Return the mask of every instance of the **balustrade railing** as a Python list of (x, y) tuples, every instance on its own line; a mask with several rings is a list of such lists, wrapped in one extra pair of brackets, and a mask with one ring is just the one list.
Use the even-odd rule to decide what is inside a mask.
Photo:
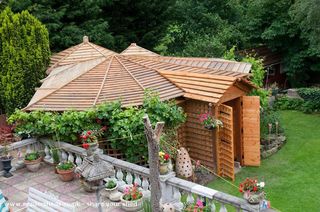
[[(233, 208), (237, 211), (259, 211), (259, 207), (251, 205), (245, 200), (216, 190), (188, 181), (175, 177), (174, 171), (166, 175), (161, 175), (160, 180), (162, 196), (161, 201), (163, 203), (168, 203), (173, 205), (177, 211), (181, 211), (186, 203), (193, 203), (199, 199), (206, 202), (207, 205), (210, 205), (211, 211), (227, 212), (227, 205)], [(26, 153), (32, 150), (40, 150), (41, 148), (45, 155), (44, 160), (49, 163), (53, 161), (52, 149), (55, 148), (58, 152), (60, 161), (70, 161), (78, 165), (82, 164), (83, 159), (86, 155), (86, 149), (63, 142), (57, 142), (47, 139), (40, 139), (39, 142), (34, 139), (27, 139), (10, 145), (9, 149)], [(102, 153), (100, 158), (112, 164), (116, 171), (114, 176), (110, 177), (117, 181), (120, 191), (126, 186), (134, 183), (138, 184), (147, 199), (150, 195), (150, 185), (149, 180), (150, 174), (149, 169), (144, 167), (111, 157)], [(23, 158), (21, 153), (19, 158), (16, 164), (23, 164)], [(0, 146), (0, 152), (4, 148)], [(19, 168), (19, 166), (14, 166), (15, 168)], [(24, 147), (25, 151), (21, 151)]]

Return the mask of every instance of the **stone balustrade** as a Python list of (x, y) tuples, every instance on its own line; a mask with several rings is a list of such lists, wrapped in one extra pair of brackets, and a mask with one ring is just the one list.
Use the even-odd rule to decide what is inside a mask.
[[(168, 203), (174, 205), (176, 211), (181, 211), (186, 203), (193, 203), (199, 199), (206, 202), (206, 204), (210, 206), (212, 212), (216, 211), (223, 212), (227, 212), (227, 204), (237, 211), (260, 211), (258, 206), (251, 205), (245, 200), (219, 191), (176, 177), (174, 172), (168, 173), (170, 174), (160, 176), (160, 181), (162, 196), (161, 203)], [(38, 150), (41, 148), (45, 155), (44, 160), (49, 163), (53, 161), (51, 148), (57, 148), (60, 161), (70, 161), (78, 165), (82, 163), (83, 159), (86, 155), (86, 149), (63, 142), (55, 142), (48, 139), (40, 139), (40, 142), (34, 139), (28, 139), (12, 144), (9, 149), (19, 149), (26, 148), (26, 152), (33, 150)], [(150, 174), (149, 169), (144, 167), (111, 157), (102, 153), (100, 158), (112, 164), (116, 170), (115, 175), (110, 177), (117, 181), (121, 192), (125, 186), (135, 183), (138, 184), (147, 199), (150, 195), (150, 185), (149, 180)], [(185, 198), (185, 202), (181, 200)], [(0, 153), (1, 151), (2, 147), (0, 147)]]

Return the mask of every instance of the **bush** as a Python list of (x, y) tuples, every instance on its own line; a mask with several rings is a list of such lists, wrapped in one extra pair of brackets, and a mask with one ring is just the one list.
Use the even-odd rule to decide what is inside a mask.
[(14, 14), (9, 8), (7, 8), (0, 13), (0, 68), (0, 109), (6, 113), (11, 114), (15, 108), (20, 108), (25, 107), (32, 97), (35, 91), (35, 88), (40, 85), (40, 80), (45, 76), (45, 72), (50, 60), (49, 37), (48, 32), (44, 25), (33, 16), (26, 11)]
[(16, 132), (30, 136), (42, 137), (40, 136), (52, 137), (54, 140), (75, 143), (79, 140), (79, 136), (83, 131), (90, 130), (100, 130), (103, 126), (107, 126), (107, 130), (104, 136), (110, 143), (112, 148), (120, 150), (125, 156), (128, 161), (133, 162), (137, 162), (142, 160), (147, 161), (148, 151), (146, 138), (144, 134), (144, 127), (143, 118), (144, 114), (148, 114), (152, 124), (161, 121), (165, 121), (165, 127), (164, 131), (170, 134), (174, 131), (184, 122), (186, 117), (182, 109), (176, 105), (174, 101), (161, 102), (159, 96), (151, 92), (145, 94), (144, 104), (140, 107), (121, 108), (121, 102), (113, 102), (102, 104), (84, 111), (66, 111), (62, 113), (58, 113), (41, 111), (35, 111), (28, 113), (18, 110), (9, 118), (9, 123), (16, 123)]
[(291, 98), (284, 96), (282, 97), (277, 98), (273, 106), (275, 109), (284, 110), (302, 110), (302, 109), (304, 102), (302, 99), (296, 98)]
[(295, 98), (281, 97), (277, 99), (274, 105), (274, 108), (282, 110), (298, 110), (306, 113), (319, 112), (320, 110), (320, 88), (300, 88), (299, 90), (298, 88), (298, 93), (302, 98), (303, 99)]

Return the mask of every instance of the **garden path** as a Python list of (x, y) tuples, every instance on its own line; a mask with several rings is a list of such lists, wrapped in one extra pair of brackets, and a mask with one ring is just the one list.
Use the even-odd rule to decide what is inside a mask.
[(36, 173), (29, 172), (24, 168), (13, 172), (14, 176), (9, 178), (0, 177), (0, 188), (5, 196), (9, 199), (9, 203), (14, 212), (21, 211), (26, 211), (26, 205), (28, 197), (28, 190), (30, 186), (42, 192), (47, 192), (57, 197), (64, 202), (74, 204), (77, 212), (99, 212), (98, 204), (100, 201), (101, 207), (103, 212), (122, 212), (119, 203), (111, 203), (104, 195), (104, 190), (100, 190), (99, 194), (95, 192), (91, 193), (84, 191), (81, 187), (80, 182), (76, 179), (70, 182), (62, 182), (54, 171), (54, 167), (46, 164), (42, 163), (41, 169)]

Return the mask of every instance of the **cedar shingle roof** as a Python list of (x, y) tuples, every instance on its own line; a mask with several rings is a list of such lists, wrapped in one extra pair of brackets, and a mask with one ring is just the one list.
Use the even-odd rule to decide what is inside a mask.
[[(250, 64), (211, 58), (192, 58), (164, 57), (136, 45), (132, 44), (120, 54), (118, 54), (106, 49), (97, 50), (91, 47), (95, 45), (86, 41), (74, 47), (73, 47), (51, 66), (49, 75), (43, 80), (43, 84), (36, 92), (29, 104), (25, 109), (30, 110), (40, 109), (53, 111), (76, 110), (82, 110), (101, 103), (107, 101), (121, 100), (123, 106), (136, 105), (141, 105), (143, 102), (144, 89), (151, 89), (159, 93), (160, 99), (165, 100), (172, 99), (183, 96), (187, 98), (196, 99), (210, 102), (217, 103), (228, 87), (232, 86), (237, 79), (242, 79), (247, 76), (251, 66)], [(53, 62), (57, 57), (53, 56)]]
[(77, 45), (55, 54), (51, 57), (50, 65), (48, 69), (47, 70), (47, 74), (48, 74), (54, 69), (61, 66), (64, 66), (76, 63), (94, 59), (101, 57), (106, 57), (117, 53), (103, 47), (97, 45), (90, 42), (89, 41), (87, 36), (84, 36), (83, 41), (83, 42)]

